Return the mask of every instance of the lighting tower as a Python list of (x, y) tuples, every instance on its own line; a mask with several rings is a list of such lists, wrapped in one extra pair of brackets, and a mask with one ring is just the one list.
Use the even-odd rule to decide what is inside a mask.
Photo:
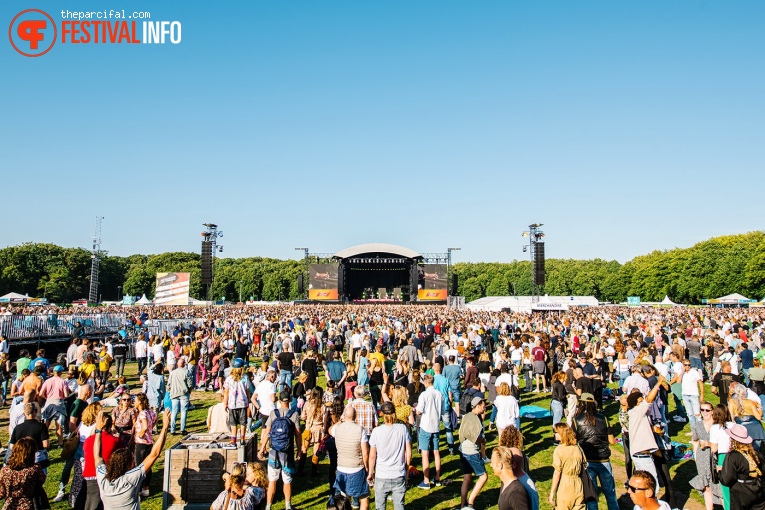
[(216, 252), (223, 253), (223, 246), (217, 243), (217, 239), (223, 236), (223, 231), (219, 230), (217, 225), (212, 223), (205, 223), (206, 231), (200, 234), (203, 238), (202, 247), (202, 270), (201, 281), (203, 288), (203, 294), (207, 300), (211, 300), (211, 290), (214, 279), (215, 264)]
[(105, 253), (101, 251), (101, 224), (104, 217), (96, 216), (95, 230), (92, 240), (92, 246), (91, 257), (92, 261), (88, 304), (94, 304), (98, 303), (99, 270), (100, 266), (100, 259)]

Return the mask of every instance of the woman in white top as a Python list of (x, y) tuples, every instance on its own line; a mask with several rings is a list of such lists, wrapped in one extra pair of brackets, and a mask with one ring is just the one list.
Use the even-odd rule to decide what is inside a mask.
[(497, 396), (493, 403), (497, 410), (496, 417), (496, 424), (498, 435), (501, 435), (502, 430), (508, 426), (513, 425), (520, 429), (520, 425), (519, 408), (517, 400), (512, 396), (510, 387), (506, 382), (502, 382), (497, 388)]
[[(709, 446), (713, 453), (718, 455), (718, 462), (717, 460), (718, 471), (720, 471), (726, 455), (730, 450), (730, 438), (725, 431), (727, 427), (733, 424), (730, 419), (728, 407), (719, 403), (714, 409), (712, 414), (714, 423), (709, 430), (709, 442), (700, 441), (700, 447)], [(724, 510), (730, 510), (730, 489), (724, 485), (721, 485), (724, 506)]]

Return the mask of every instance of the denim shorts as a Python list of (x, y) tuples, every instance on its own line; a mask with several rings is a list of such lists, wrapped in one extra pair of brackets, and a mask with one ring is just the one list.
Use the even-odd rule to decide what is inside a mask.
[(420, 429), (418, 436), (418, 447), (420, 451), (439, 451), (439, 432), (434, 433), (430, 433)]
[(463, 474), (473, 474), (477, 476), (480, 476), (486, 473), (484, 462), (480, 454), (469, 454), (467, 455), (460, 453), (460, 457)]
[(362, 469), (355, 473), (349, 474), (337, 471), (334, 488), (349, 497), (364, 498), (369, 497), (370, 493), (370, 489), (367, 480), (367, 474), (366, 470)]

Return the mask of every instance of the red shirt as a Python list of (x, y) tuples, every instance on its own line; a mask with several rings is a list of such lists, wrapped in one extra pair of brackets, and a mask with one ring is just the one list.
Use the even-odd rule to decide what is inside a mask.
[[(85, 461), (82, 474), (83, 478), (96, 478), (96, 469), (94, 457), (94, 449), (95, 433), (86, 439), (83, 445), (83, 449)], [(115, 450), (123, 446), (118, 438), (109, 434), (101, 433), (101, 443), (102, 457), (105, 463), (108, 463), (111, 453)]]
[(536, 346), (532, 349), (531, 353), (534, 357), (534, 361), (540, 361), (544, 362), (545, 358), (545, 349), (540, 346)]

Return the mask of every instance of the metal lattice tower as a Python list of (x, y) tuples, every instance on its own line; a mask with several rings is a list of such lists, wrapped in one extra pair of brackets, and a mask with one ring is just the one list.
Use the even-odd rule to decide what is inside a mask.
[(101, 224), (104, 217), (97, 216), (96, 221), (94, 235), (92, 239), (92, 246), (91, 257), (92, 261), (89, 293), (88, 302), (91, 304), (96, 304), (99, 300), (98, 292), (100, 260), (103, 255), (101, 248)]

